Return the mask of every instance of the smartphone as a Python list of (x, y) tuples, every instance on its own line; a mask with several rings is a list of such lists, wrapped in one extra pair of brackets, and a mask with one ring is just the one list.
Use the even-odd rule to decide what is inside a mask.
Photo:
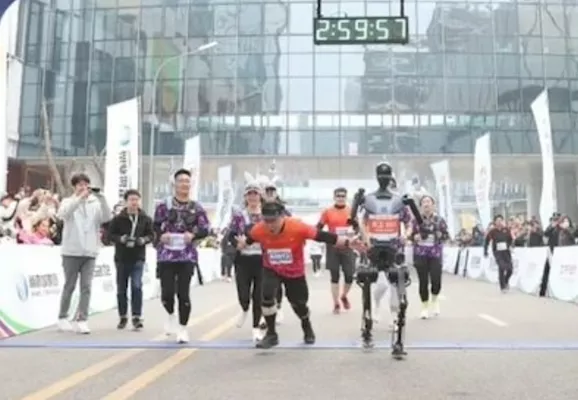
[(92, 193), (100, 193), (101, 191), (101, 189), (99, 188), (93, 188), (91, 187), (90, 189)]

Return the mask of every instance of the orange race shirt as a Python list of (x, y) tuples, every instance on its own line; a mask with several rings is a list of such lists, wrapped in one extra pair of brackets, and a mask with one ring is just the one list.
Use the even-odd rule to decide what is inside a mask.
[(261, 244), (263, 252), (263, 261), (264, 267), (274, 270), (279, 275), (286, 278), (297, 278), (305, 275), (304, 251), (304, 247), (307, 240), (313, 240), (317, 234), (317, 229), (304, 223), (298, 219), (290, 217), (285, 217), (283, 228), (279, 234), (274, 234), (269, 231), (264, 222), (257, 223), (249, 232), (249, 237)]
[(327, 226), (329, 231), (336, 234), (340, 236), (346, 236), (352, 233), (351, 229), (347, 222), (350, 217), (351, 212), (351, 208), (348, 206), (342, 208), (331, 207), (324, 210), (321, 216), (319, 223)]

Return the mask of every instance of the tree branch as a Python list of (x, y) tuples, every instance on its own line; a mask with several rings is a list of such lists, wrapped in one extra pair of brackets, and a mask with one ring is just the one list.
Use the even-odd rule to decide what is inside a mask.
[(63, 182), (60, 172), (52, 154), (51, 131), (49, 123), (46, 100), (43, 98), (41, 105), (41, 121), (43, 138), (44, 146), (44, 151), (47, 161), (50, 172), (55, 182), (56, 187), (59, 194), (66, 195), (67, 189)]

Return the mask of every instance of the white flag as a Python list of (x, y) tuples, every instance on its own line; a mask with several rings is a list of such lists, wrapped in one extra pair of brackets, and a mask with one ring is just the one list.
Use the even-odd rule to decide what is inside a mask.
[(185, 141), (185, 149), (183, 163), (183, 167), (191, 172), (191, 179), (190, 198), (195, 200), (199, 199), (200, 181), (201, 153), (200, 136), (198, 135)]
[(475, 197), (481, 224), (485, 228), (489, 225), (492, 220), (492, 210), (490, 194), (492, 179), (491, 150), (491, 145), (490, 134), (488, 133), (476, 140), (474, 158), (474, 177)]

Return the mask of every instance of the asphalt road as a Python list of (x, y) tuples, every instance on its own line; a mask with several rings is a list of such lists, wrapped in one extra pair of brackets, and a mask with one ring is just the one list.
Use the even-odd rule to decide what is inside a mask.
[[(279, 327), (282, 347), (271, 351), (257, 351), (249, 346), (250, 326), (240, 329), (233, 327), (237, 310), (234, 284), (221, 282), (193, 289), (193, 315), (190, 328), (192, 342), (188, 346), (179, 348), (160, 334), (165, 317), (158, 300), (146, 304), (146, 323), (143, 332), (117, 331), (114, 311), (91, 318), (92, 335), (86, 336), (58, 332), (53, 328), (0, 342), (0, 400), (93, 399), (117, 400), (133, 398), (137, 399), (266, 400), (298, 400), (385, 399), (406, 400), (422, 398), (430, 400), (455, 399), (473, 400), (508, 399), (574, 400), (578, 398), (578, 309), (573, 305), (514, 292), (503, 296), (494, 285), (445, 275), (442, 302), (442, 315), (435, 319), (420, 320), (416, 284), (412, 285), (407, 338), (409, 355), (405, 361), (393, 361), (385, 344), (369, 352), (358, 348), (360, 320), (359, 291), (356, 287), (351, 297), (354, 309), (337, 317), (331, 313), (327, 276), (310, 280), (312, 317), (318, 343), (314, 348), (305, 349), (299, 344), (302, 338), (298, 321), (286, 306), (284, 323)], [(376, 337), (385, 342), (389, 336), (384, 323), (376, 327)]]

